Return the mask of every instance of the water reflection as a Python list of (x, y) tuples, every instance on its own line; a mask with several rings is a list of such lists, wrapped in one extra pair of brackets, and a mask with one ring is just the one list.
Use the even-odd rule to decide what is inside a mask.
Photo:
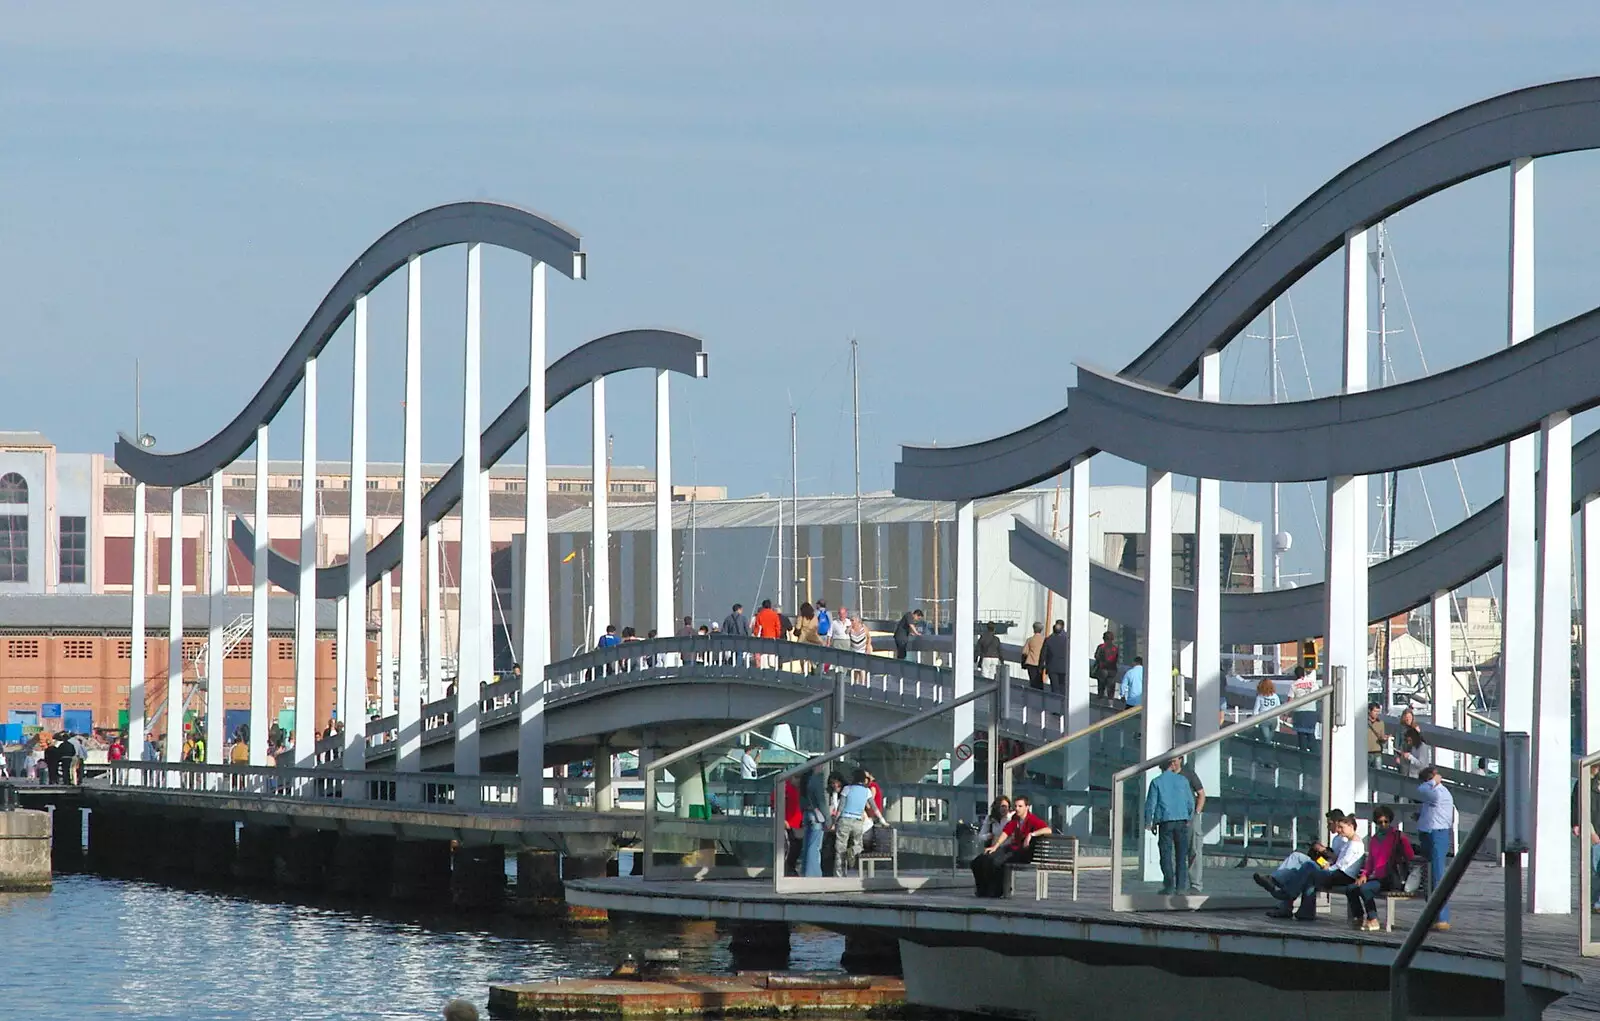
[[(260, 897), (229, 890), (186, 888), (81, 875), (58, 875), (53, 893), (0, 895), (0, 1015), (27, 1003), (46, 1008), (48, 1016), (75, 1019), (325, 1021), (329, 1018), (369, 1019), (434, 1018), (445, 1000), (459, 994), (482, 1006), (489, 984), (605, 974), (623, 953), (664, 946), (680, 947), (685, 971), (728, 971), (728, 935), (711, 924), (635, 916), (615, 918), (607, 928), (569, 928), (557, 923), (455, 911), (412, 911), (401, 905), (368, 905), (314, 898), (288, 899), (270, 890)], [(800, 930), (792, 939), (792, 968), (835, 969), (843, 938), (818, 930)]]

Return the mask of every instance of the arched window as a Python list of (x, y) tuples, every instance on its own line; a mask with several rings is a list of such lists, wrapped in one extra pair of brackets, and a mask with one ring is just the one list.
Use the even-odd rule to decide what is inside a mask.
[(0, 476), (0, 503), (7, 504), (19, 504), (26, 505), (28, 501), (28, 485), (21, 475), (13, 472)]
[(7, 473), (0, 477), (0, 508), (20, 510), (20, 513), (0, 513), (0, 582), (26, 582), (28, 578), (28, 560), (29, 520), (27, 512), (28, 488), (26, 481), (17, 473)]

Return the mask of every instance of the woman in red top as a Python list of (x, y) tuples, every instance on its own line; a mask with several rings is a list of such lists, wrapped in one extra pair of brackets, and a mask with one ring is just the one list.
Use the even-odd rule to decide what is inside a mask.
[[(790, 778), (784, 782), (784, 801), (783, 810), (786, 830), (785, 875), (798, 875), (798, 860), (802, 847), (804, 819), (800, 804), (800, 791), (794, 779)], [(775, 792), (769, 800), (775, 801), (776, 796)]]
[(1393, 827), (1394, 812), (1386, 804), (1374, 808), (1372, 816), (1374, 830), (1368, 842), (1366, 859), (1354, 884), (1346, 888), (1350, 918), (1354, 927), (1367, 931), (1377, 931), (1380, 927), (1377, 917), (1375, 895), (1380, 890), (1396, 890), (1403, 881), (1395, 865), (1399, 862), (1412, 863), (1416, 855), (1404, 833)]
[(1052, 829), (1043, 819), (1032, 813), (1029, 798), (1021, 794), (1013, 800), (1014, 813), (993, 845), (977, 856), (970, 865), (974, 875), (977, 897), (1000, 898), (1004, 896), (1005, 867), (1008, 863), (1029, 861), (1033, 852), (1032, 841), (1038, 837), (1050, 834)]

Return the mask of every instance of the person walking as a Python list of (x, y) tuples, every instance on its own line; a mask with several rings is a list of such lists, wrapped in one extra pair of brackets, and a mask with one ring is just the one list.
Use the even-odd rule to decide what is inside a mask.
[(1144, 692), (1144, 677), (1145, 671), (1142, 657), (1135, 657), (1132, 666), (1126, 671), (1118, 685), (1118, 695), (1128, 708), (1142, 705)]
[(815, 604), (814, 609), (816, 620), (816, 631), (820, 640), (817, 644), (830, 645), (830, 636), (833, 625), (833, 620), (827, 608), (824, 600), (818, 599)]
[[(1420, 851), (1429, 861), (1429, 896), (1437, 888), (1443, 877), (1446, 866), (1446, 858), (1450, 850), (1455, 818), (1455, 808), (1451, 792), (1443, 783), (1436, 769), (1430, 766), (1422, 770), (1416, 794), (1421, 806), (1417, 825)], [(1440, 909), (1433, 927), (1436, 931), (1448, 931), (1450, 927), (1448, 901)]]
[(1003, 652), (1000, 640), (996, 634), (993, 623), (986, 623), (976, 642), (975, 657), (982, 675), (987, 679), (994, 679), (997, 675)]
[(1048, 679), (1050, 688), (1057, 694), (1063, 694), (1066, 690), (1069, 653), (1068, 636), (1063, 619), (1054, 621), (1052, 633), (1042, 644), (1043, 651), (1041, 660), (1042, 672)]
[(734, 637), (747, 637), (752, 634), (749, 620), (745, 617), (743, 604), (734, 603), (729, 614), (725, 617), (721, 624), (721, 633)]
[(920, 637), (922, 633), (923, 612), (918, 608), (907, 612), (899, 619), (893, 634), (897, 659), (904, 660), (908, 657), (910, 640), (915, 637)]
[(1032, 626), (1032, 634), (1023, 642), (1021, 660), (1028, 677), (1030, 687), (1037, 690), (1044, 688), (1044, 674), (1042, 659), (1045, 640), (1043, 633), (1044, 627), (1043, 622), (1034, 622)]
[(1116, 644), (1114, 632), (1108, 629), (1103, 635), (1103, 640), (1094, 653), (1093, 672), (1102, 698), (1109, 699), (1114, 696), (1118, 679), (1120, 650)]
[(1182, 759), (1170, 759), (1161, 773), (1151, 781), (1147, 795), (1144, 823), (1157, 839), (1162, 879), (1160, 894), (1166, 896), (1189, 887), (1188, 864), (1190, 848), (1190, 822), (1195, 814), (1195, 797), (1189, 783), (1182, 774)]
[[(1277, 692), (1273, 679), (1269, 677), (1263, 677), (1257, 685), (1252, 715), (1259, 715), (1277, 708), (1282, 704), (1281, 696)], [(1273, 736), (1277, 728), (1277, 721), (1258, 723), (1258, 729), (1262, 739), (1269, 744), (1273, 742)]]

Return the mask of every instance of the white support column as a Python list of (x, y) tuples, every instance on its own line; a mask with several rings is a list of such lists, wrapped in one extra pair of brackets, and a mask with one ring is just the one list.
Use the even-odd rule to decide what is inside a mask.
[(1540, 914), (1567, 914), (1571, 912), (1573, 863), (1570, 812), (1572, 775), (1571, 640), (1572, 601), (1571, 590), (1572, 425), (1569, 413), (1559, 412), (1546, 417), (1541, 426), (1536, 625), (1536, 711), (1533, 737), (1534, 839), (1529, 879), (1531, 911)]
[(295, 721), (295, 765), (304, 768), (315, 765), (315, 746), (318, 727), (316, 693), (316, 608), (315, 575), (317, 563), (317, 385), (315, 358), (306, 361), (302, 388), (303, 415), (300, 516), (299, 583), (296, 598), (295, 645), (296, 704)]
[(206, 663), (206, 722), (205, 735), (207, 764), (219, 764), (226, 761), (225, 735), (225, 698), (223, 633), (225, 625), (226, 570), (228, 562), (222, 475), (218, 472), (210, 478), (208, 516), (207, 520), (209, 553), (207, 562), (209, 571), (208, 636)]
[[(462, 481), (460, 555), (461, 572), (458, 605), (458, 677), (455, 716), (456, 739), (454, 768), (457, 775), (474, 775), (480, 771), (477, 707), (480, 699), (480, 683), (487, 678), (487, 668), (481, 661), (484, 618), (483, 594), (485, 585), (480, 544), (482, 486), (480, 462), (481, 400), (481, 245), (468, 246), (463, 395), (461, 477)], [(415, 571), (407, 570), (403, 584), (414, 584)]]
[[(1097, 637), (1090, 632), (1090, 461), (1086, 458), (1072, 464), (1068, 470), (1069, 588), (1066, 594), (1066, 621), (1068, 637), (1067, 689), (1065, 695), (1066, 733), (1075, 732), (1091, 725), (1091, 692), (1094, 682), (1090, 668)], [(1067, 747), (1065, 786), (1068, 791), (1087, 791), (1090, 786), (1090, 741), (1080, 739)], [(1090, 813), (1082, 805), (1068, 808), (1068, 822), (1083, 828), (1089, 824)], [(1054, 628), (1053, 621), (1044, 621), (1047, 630)]]
[[(1454, 708), (1462, 695), (1455, 678), (1452, 653), (1451, 625), (1451, 593), (1447, 590), (1434, 593), (1431, 601), (1430, 618), (1430, 650), (1431, 672), (1433, 678), (1432, 721), (1437, 727), (1455, 728)], [(1455, 751), (1439, 748), (1435, 750), (1435, 764), (1445, 768), (1458, 768)]]
[(495, 631), (500, 625), (500, 610), (494, 585), (492, 566), (492, 540), (490, 510), (491, 489), (489, 468), (485, 467), (480, 470), (480, 497), (478, 518), (479, 554), (481, 584), (480, 605), (482, 609), (482, 623), (479, 629), (480, 655), (479, 662), (484, 681), (494, 681), (496, 667), (495, 648)]
[(426, 560), (428, 573), (425, 584), (427, 702), (433, 702), (445, 698), (446, 686), (442, 664), (440, 559), (442, 522), (436, 521), (429, 524), (426, 533)]
[[(1144, 678), (1141, 756), (1151, 758), (1172, 748), (1174, 719), (1172, 663), (1173, 630), (1172, 623), (1172, 519), (1173, 481), (1170, 472), (1147, 468), (1146, 501), (1146, 580)], [(1161, 880), (1156, 844), (1147, 830), (1140, 829), (1144, 835), (1143, 878), (1147, 882)], [(1146, 786), (1155, 774), (1153, 770), (1139, 782)]]
[(395, 654), (396, 636), (394, 616), (394, 589), (391, 571), (383, 571), (380, 578), (380, 632), (378, 661), (380, 690), (392, 690), (396, 682), (396, 658)]
[(591, 582), (592, 622), (590, 638), (591, 647), (596, 647), (611, 621), (609, 556), (608, 485), (609, 480), (604, 377), (595, 377), (592, 382), (592, 463)]
[(171, 495), (169, 554), (168, 679), (167, 695), (165, 761), (174, 762), (181, 761), (183, 749), (183, 685), (184, 669), (182, 652), (184, 627), (183, 600), (183, 510), (181, 489), (173, 489)]
[[(364, 729), (365, 716), (349, 717), (345, 714), (347, 695), (347, 672), (345, 664), (350, 655), (348, 619), (348, 596), (341, 595), (335, 598), (335, 637), (334, 641), (335, 689), (333, 704), (333, 715), (345, 724), (345, 742), (349, 742), (359, 720)], [(351, 763), (341, 760), (342, 768), (351, 768)], [(364, 754), (364, 742), (357, 742), (362, 745)], [(341, 752), (344, 745), (342, 741)]]
[[(955, 506), (954, 580), (955, 584), (952, 636), (953, 645), (952, 668), (953, 695), (958, 698), (973, 691), (975, 668), (976, 597), (976, 547), (973, 503), (969, 500), (957, 502)], [(953, 710), (953, 747), (965, 746), (976, 751), (975, 706), (970, 702)], [(953, 758), (953, 783), (960, 786), (974, 781), (974, 755), (962, 759), (958, 755)], [(991, 770), (998, 749), (989, 748)], [(933, 539), (937, 548), (938, 535)]]
[(1145, 662), (1143, 704), (1143, 756), (1149, 758), (1173, 747), (1173, 704), (1172, 541), (1173, 490), (1171, 473), (1147, 468), (1146, 507), (1146, 549)]
[(1600, 748), (1600, 637), (1600, 585), (1600, 496), (1589, 494), (1584, 497), (1581, 510), (1582, 522), (1582, 625), (1583, 637), (1581, 662), (1583, 719), (1583, 749), (1586, 755)]
[(251, 714), (249, 747), (250, 765), (265, 766), (269, 732), (275, 721), (269, 718), (268, 677), (268, 552), (270, 548), (270, 526), (268, 504), (268, 426), (262, 423), (257, 430), (255, 446), (252, 578), (252, 634), (250, 697)]
[(146, 485), (136, 481), (134, 491), (132, 570), (132, 615), (130, 625), (129, 721), (127, 751), (128, 758), (134, 762), (143, 762), (146, 732), (146, 638), (147, 548)]
[(535, 785), (538, 791), (519, 792), (519, 801), (526, 809), (543, 807), (543, 792), (545, 729), (544, 678), (550, 655), (549, 620), (548, 491), (545, 419), (546, 365), (546, 266), (537, 260), (532, 265), (528, 357), (528, 395), (526, 430), (524, 537), (521, 584), (520, 661), (518, 773), (520, 786)]
[[(1537, 579), (1535, 527), (1535, 437), (1530, 434), (1510, 441), (1505, 448), (1504, 498), (1506, 537), (1503, 561), (1501, 684), (1501, 720), (1503, 732), (1533, 732), (1534, 724), (1536, 638), (1535, 633)], [(1534, 264), (1533, 163), (1524, 157), (1511, 163), (1508, 325), (1508, 346), (1521, 343), (1534, 333)]]
[[(1325, 592), (1327, 614), (1324, 641), (1324, 683), (1331, 683), (1341, 667), (1346, 678), (1342, 707), (1335, 707), (1336, 717), (1342, 713), (1343, 725), (1323, 738), (1331, 742), (1331, 803), (1339, 806), (1367, 800), (1369, 786), (1365, 739), (1367, 656), (1367, 477), (1339, 476), (1327, 480), (1328, 521), (1327, 560)], [(1348, 231), (1345, 240), (1345, 299), (1342, 380), (1346, 394), (1367, 389), (1368, 230)]]
[[(420, 697), (422, 585), (420, 555), (423, 538), (421, 461), (422, 429), (422, 256), (414, 254), (408, 261), (405, 374), (405, 411), (403, 425), (401, 588), (399, 614), (398, 695), (394, 675), (387, 671), (380, 680), (380, 697), (385, 708), (396, 700), (414, 707)], [(416, 708), (418, 724), (409, 731), (401, 730), (396, 769), (416, 769), (420, 764), (420, 713)], [(383, 578), (384, 604), (381, 614), (385, 643), (394, 639), (391, 575), (386, 571)], [(390, 648), (387, 644), (379, 659), (387, 665)]]
[(671, 637), (677, 633), (676, 612), (674, 602), (671, 445), (669, 392), (669, 371), (658, 368), (656, 376), (656, 421), (655, 582), (655, 610), (656, 628), (660, 637)]
[[(1220, 519), (1220, 480), (1197, 478), (1194, 571), (1194, 641), (1191, 646), (1194, 694), (1192, 706), (1192, 737), (1197, 740), (1215, 734), (1221, 725), (1220, 709), (1224, 683), (1221, 665), (1221, 613), (1222, 575)], [(1214, 744), (1197, 755), (1192, 765), (1206, 792), (1216, 797), (1221, 791), (1221, 747)], [(1219, 401), (1221, 385), (1221, 352), (1214, 349), (1201, 355), (1199, 383), (1200, 400)], [(1220, 813), (1211, 810), (1199, 822), (1205, 844), (1221, 841)]]
[(341, 751), (343, 768), (359, 771), (365, 767), (366, 682), (367, 560), (368, 541), (367, 497), (368, 421), (368, 295), (360, 294), (354, 302), (352, 362), (350, 468), (348, 529), (347, 582), (340, 620), (343, 630), (338, 667), (341, 679), (338, 715), (347, 722)]

